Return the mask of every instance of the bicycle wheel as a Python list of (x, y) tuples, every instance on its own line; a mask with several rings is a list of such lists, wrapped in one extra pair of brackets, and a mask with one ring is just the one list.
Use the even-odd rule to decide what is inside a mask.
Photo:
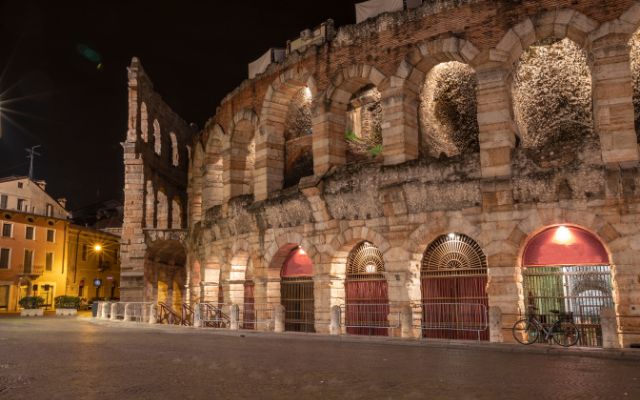
[(512, 330), (513, 335), (516, 340), (520, 343), (525, 345), (529, 345), (535, 343), (538, 339), (540, 335), (540, 331), (536, 325), (527, 319), (521, 319), (514, 324)]
[(578, 342), (579, 338), (579, 332), (575, 324), (571, 322), (567, 321), (561, 322), (556, 322), (553, 327), (553, 340), (559, 345), (565, 347), (569, 347), (574, 345)]

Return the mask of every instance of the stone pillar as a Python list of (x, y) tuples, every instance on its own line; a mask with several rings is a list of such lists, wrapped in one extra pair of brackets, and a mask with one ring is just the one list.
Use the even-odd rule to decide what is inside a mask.
[[(259, 131), (256, 140), (256, 155), (254, 174), (254, 197), (256, 201), (266, 200), (270, 193), (281, 189), (283, 185), (284, 173), (284, 134), (281, 132), (276, 132), (277, 127), (269, 126), (263, 126)], [(286, 115), (286, 106), (282, 106)], [(270, 107), (277, 106), (273, 102)]]
[[(328, 274), (317, 274), (313, 277), (314, 285), (314, 307), (315, 329), (316, 332), (326, 334), (332, 332), (334, 307), (331, 306), (330, 291), (330, 278)], [(338, 322), (337, 329), (339, 329), (339, 320)]]
[(406, 305), (402, 307), (401, 314), (401, 338), (414, 338), (413, 323), (413, 310), (410, 305)]
[(232, 304), (230, 307), (230, 329), (233, 330), (239, 330), (239, 306), (236, 304)]
[(330, 335), (341, 335), (341, 307), (336, 305), (331, 307), (330, 318)]
[(111, 310), (110, 315), (110, 320), (113, 321), (117, 321), (117, 315), (118, 303), (112, 303), (110, 309)]
[(592, 64), (593, 97), (595, 126), (601, 140), (602, 158), (605, 164), (609, 166), (619, 166), (624, 168), (637, 165), (639, 159), (638, 146), (635, 129), (633, 98), (633, 85), (630, 64), (630, 50), (628, 44), (620, 39), (618, 35), (612, 34), (598, 39), (592, 44), (591, 58)]
[(502, 331), (502, 312), (500, 308), (501, 307), (493, 306), (489, 308), (489, 314), (488, 316), (489, 320), (489, 324), (490, 342), (495, 343), (500, 343), (504, 341)]
[(382, 126), (383, 145), (384, 165), (393, 165), (416, 159), (419, 155), (418, 101), (412, 96), (401, 92), (402, 88), (387, 89), (382, 95), (383, 117), (384, 118)]
[(132, 316), (133, 306), (131, 303), (125, 303), (124, 308), (124, 321), (130, 321), (132, 320)]
[(274, 332), (281, 333), (285, 331), (285, 307), (280, 304), (278, 304), (274, 306)]
[(620, 342), (618, 337), (617, 318), (614, 308), (603, 308), (600, 315), (602, 331), (603, 343), (603, 348), (620, 348)]
[(346, 162), (346, 148), (344, 134), (345, 136), (346, 111), (338, 109), (335, 105), (325, 106), (321, 105), (314, 111), (317, 113), (312, 120), (313, 128), (312, 147), (314, 163), (314, 173), (318, 176), (323, 176), (333, 165), (344, 165)]

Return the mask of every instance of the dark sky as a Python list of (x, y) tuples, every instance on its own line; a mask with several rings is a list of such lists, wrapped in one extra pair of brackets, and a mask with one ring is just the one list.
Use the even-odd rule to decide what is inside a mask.
[[(2, 137), (0, 141), (0, 176), (27, 175), (28, 167), (24, 148), (40, 144), (42, 156), (35, 161), (35, 178), (47, 180), (49, 192), (55, 197), (68, 197), (70, 209), (122, 196), (123, 168), (120, 142), (125, 138), (127, 113), (126, 68), (132, 56), (139, 57), (159, 92), (172, 108), (186, 120), (201, 126), (213, 115), (220, 100), (247, 76), (247, 63), (257, 58), (270, 47), (284, 47), (286, 40), (295, 38), (301, 30), (313, 27), (332, 17), (338, 26), (354, 23), (355, 17), (353, 5), (361, 0), (193, 1), (182, 0), (124, 1), (52, 1), (0, 0), (0, 106), (2, 110)], [(92, 49), (83, 55), (79, 48)]]

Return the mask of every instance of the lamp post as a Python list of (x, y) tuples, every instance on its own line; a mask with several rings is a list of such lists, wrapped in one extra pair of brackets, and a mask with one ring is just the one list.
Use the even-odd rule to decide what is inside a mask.
[[(98, 272), (102, 271), (103, 251), (102, 253), (103, 247), (99, 244), (95, 244), (94, 246), (94, 250), (98, 255)], [(102, 281), (98, 277), (94, 280), (94, 284), (96, 288), (96, 298), (99, 298), (99, 292)]]

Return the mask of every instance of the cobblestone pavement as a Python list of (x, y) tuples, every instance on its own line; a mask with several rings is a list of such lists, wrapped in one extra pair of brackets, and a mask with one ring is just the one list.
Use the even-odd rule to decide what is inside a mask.
[(275, 337), (208, 334), (190, 329), (147, 329), (99, 325), (80, 320), (6, 318), (0, 321), (0, 399), (227, 399), (537, 399), (640, 399), (640, 361), (538, 354), (498, 352), (468, 348), (454, 349), (396, 345), (368, 342), (356, 343), (282, 336)]

